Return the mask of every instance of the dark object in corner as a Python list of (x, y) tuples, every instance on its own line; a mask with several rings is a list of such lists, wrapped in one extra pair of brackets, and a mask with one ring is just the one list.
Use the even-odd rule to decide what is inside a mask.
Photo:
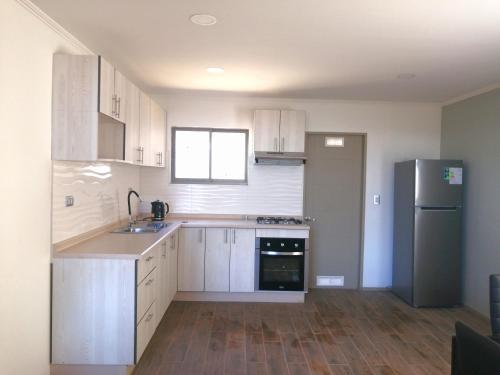
[(452, 375), (500, 375), (500, 345), (488, 337), (480, 334), (461, 322), (456, 322), (455, 326), (456, 330), (456, 336), (452, 340)]
[(489, 281), (490, 297), (490, 317), (492, 333), (492, 339), (500, 344), (500, 275), (490, 275)]

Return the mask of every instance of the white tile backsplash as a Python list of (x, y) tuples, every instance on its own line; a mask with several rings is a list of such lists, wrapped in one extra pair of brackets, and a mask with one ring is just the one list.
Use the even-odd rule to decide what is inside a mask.
[[(170, 184), (170, 173), (169, 168), (142, 168), (140, 172), (140, 189), (144, 200), (154, 200), (159, 199), (167, 202), (170, 206), (170, 212), (192, 214), (224, 214), (247, 215), (270, 215), (301, 216), (303, 209), (303, 188), (304, 166), (256, 166), (250, 159), (248, 169), (248, 185), (213, 185), (191, 184)], [(147, 206), (143, 205), (140, 210), (148, 210)]]
[[(120, 163), (82, 162), (67, 162), (53, 161), (53, 188), (52, 242), (56, 243), (64, 240), (125, 218), (128, 216), (127, 197), (129, 187), (137, 190), (139, 186), (139, 167)], [(74, 197), (74, 205), (70, 207), (65, 207), (65, 197), (70, 195)], [(138, 205), (137, 200), (133, 196), (133, 210), (137, 213)]]

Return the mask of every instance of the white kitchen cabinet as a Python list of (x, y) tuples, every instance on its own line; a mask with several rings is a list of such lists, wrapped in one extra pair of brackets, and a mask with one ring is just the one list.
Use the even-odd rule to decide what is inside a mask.
[(165, 165), (165, 161), (166, 131), (166, 113), (155, 101), (151, 100), (151, 104), (150, 108), (151, 134), (150, 136), (151, 140), (151, 150), (152, 154), (151, 156), (153, 166), (164, 167)]
[(157, 285), (157, 294), (156, 307), (158, 319), (162, 320), (161, 319), (167, 309), (170, 302), (169, 296), (170, 294), (170, 263), (169, 250), (170, 236), (160, 243), (160, 254), (158, 262), (157, 273), (158, 282)]
[(254, 151), (269, 152), (304, 152), (305, 148), (305, 111), (283, 110), (256, 110), (254, 116)]
[(143, 165), (150, 166), (153, 160), (152, 158), (151, 143), (151, 100), (149, 96), (142, 92), (140, 92), (140, 136), (139, 159), (138, 164)]
[(282, 109), (280, 119), (280, 152), (305, 152), (305, 111), (283, 110)]
[(126, 122), (126, 110), (127, 102), (125, 92), (128, 81), (123, 75), (103, 58), (99, 57), (100, 80), (99, 83), (99, 112), (116, 119), (124, 123)]
[(254, 151), (275, 152), (279, 152), (279, 137), (280, 115), (280, 110), (256, 110), (254, 116)]
[(172, 302), (178, 289), (178, 245), (179, 231), (177, 230), (170, 236), (168, 250), (168, 264), (169, 268), (168, 275), (169, 279), (168, 284), (168, 298), (169, 304)]
[(126, 105), (125, 109), (126, 123), (125, 156), (125, 160), (132, 163), (138, 163), (141, 157), (139, 148), (140, 146), (140, 90), (134, 84), (127, 80), (125, 89)]
[(178, 268), (178, 291), (204, 291), (205, 243), (205, 228), (181, 228), (179, 232)]
[(230, 259), (230, 292), (254, 292), (255, 287), (254, 283), (255, 265), (255, 229), (238, 229), (230, 229), (231, 250)]
[(230, 229), (226, 228), (206, 228), (206, 240), (205, 263), (205, 291), (210, 292), (229, 292), (229, 268), (231, 248), (230, 237)]

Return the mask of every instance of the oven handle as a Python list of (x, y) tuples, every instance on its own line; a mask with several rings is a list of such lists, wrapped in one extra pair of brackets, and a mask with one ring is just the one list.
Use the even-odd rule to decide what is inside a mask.
[(263, 255), (280, 256), (301, 256), (305, 254), (302, 252), (285, 252), (267, 251), (261, 251), (262, 256)]

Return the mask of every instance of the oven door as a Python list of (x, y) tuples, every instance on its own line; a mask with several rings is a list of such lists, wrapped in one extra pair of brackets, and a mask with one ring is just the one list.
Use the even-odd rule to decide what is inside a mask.
[(259, 286), (259, 290), (279, 290), (300, 291), (304, 290), (304, 251), (293, 252), (260, 251), (260, 263)]

